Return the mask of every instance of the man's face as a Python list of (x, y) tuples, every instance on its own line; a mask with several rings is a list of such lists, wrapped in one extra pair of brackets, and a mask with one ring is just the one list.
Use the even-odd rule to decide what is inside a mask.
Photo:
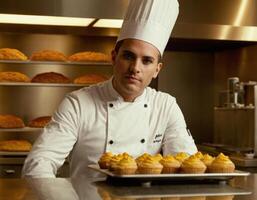
[(162, 63), (158, 63), (159, 57), (159, 51), (152, 45), (146, 42), (140, 40), (132, 39), (125, 39), (122, 43), (119, 49), (118, 53), (114, 51), (112, 53), (112, 60), (114, 68), (114, 75), (113, 84), (118, 93), (123, 97), (125, 101), (132, 101), (138, 96), (142, 94), (144, 88), (148, 86), (153, 78), (156, 78), (162, 66)]

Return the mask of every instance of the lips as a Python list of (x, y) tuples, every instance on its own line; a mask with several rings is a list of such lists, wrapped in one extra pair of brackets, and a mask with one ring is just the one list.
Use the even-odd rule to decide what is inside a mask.
[(141, 80), (137, 77), (129, 75), (128, 75), (124, 77), (126, 78), (126, 79), (133, 82), (135, 81), (139, 81)]

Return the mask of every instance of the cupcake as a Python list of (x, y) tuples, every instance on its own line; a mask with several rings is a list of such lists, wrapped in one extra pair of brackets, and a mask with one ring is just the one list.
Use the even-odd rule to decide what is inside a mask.
[(99, 165), (101, 169), (108, 169), (109, 165), (109, 163), (111, 159), (113, 156), (114, 155), (110, 152), (107, 152), (103, 154), (100, 158), (98, 162)]
[(209, 166), (208, 168), (209, 172), (214, 173), (230, 173), (234, 172), (235, 168), (235, 167), (234, 163), (230, 160), (228, 156), (226, 156), (222, 153), (220, 153), (213, 161)]
[(175, 155), (175, 159), (176, 159), (182, 163), (183, 161), (189, 157), (189, 154), (188, 154), (184, 152), (181, 152)]
[(143, 174), (160, 174), (163, 168), (163, 167), (159, 162), (157, 159), (152, 156), (148, 156), (150, 157), (146, 157), (143, 162), (141, 162), (138, 166), (138, 173)]
[(114, 173), (115, 171), (115, 173), (120, 175), (135, 174), (135, 173), (137, 169), (137, 165), (134, 159), (129, 156), (125, 156), (127, 157), (123, 157), (116, 165)]
[(179, 168), (180, 168), (181, 164), (179, 161), (174, 158), (174, 156), (170, 155), (168, 155), (164, 157), (160, 160), (160, 162), (163, 166), (162, 174), (163, 173), (174, 173), (178, 172)]
[(207, 167), (205, 165), (200, 159), (193, 155), (194, 156), (191, 156), (185, 160), (183, 162), (181, 165), (181, 172), (184, 173), (203, 173), (205, 172)]
[(122, 154), (117, 154), (119, 155), (115, 155), (110, 159), (108, 169), (111, 171), (115, 171), (116, 166), (119, 161), (123, 158)]
[(206, 166), (208, 171), (208, 168), (211, 164), (215, 158), (211, 156), (208, 154), (204, 154), (202, 158), (201, 159), (201, 160)]

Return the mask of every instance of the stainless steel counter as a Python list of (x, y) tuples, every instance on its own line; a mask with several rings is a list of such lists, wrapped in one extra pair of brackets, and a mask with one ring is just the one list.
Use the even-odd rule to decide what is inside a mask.
[(209, 183), (197, 183), (192, 184), (186, 183), (172, 183), (154, 184), (150, 185), (146, 184), (142, 185), (138, 184), (139, 185), (123, 185), (119, 182), (115, 182), (111, 183), (107, 182), (105, 178), (97, 179), (89, 179), (85, 177), (81, 177), (77, 179), (66, 179), (62, 178), (46, 179), (0, 179), (0, 200), (34, 200), (38, 199), (47, 200), (45, 199), (54, 200), (71, 200), (75, 199), (96, 200), (103, 200), (142, 199), (156, 199), (160, 200), (175, 199), (185, 200), (192, 199), (202, 199), (211, 200), (215, 199), (252, 200), (257, 200), (257, 174), (251, 174), (251, 176), (232, 179), (227, 184)]

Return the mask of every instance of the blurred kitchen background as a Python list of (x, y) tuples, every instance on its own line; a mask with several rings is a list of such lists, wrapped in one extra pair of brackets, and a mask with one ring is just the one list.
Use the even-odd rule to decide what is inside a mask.
[[(180, 6), (180, 14), (163, 57), (164, 67), (157, 80), (152, 83), (153, 87), (175, 96), (183, 112), (189, 128), (197, 144), (204, 149), (221, 145), (226, 145), (237, 152), (253, 153), (257, 146), (256, 93), (255, 86), (257, 79), (257, 0), (179, 0)], [(6, 22), (1, 22), (4, 17), (0, 16), (0, 48), (8, 47), (18, 49), (27, 55), (31, 55), (35, 51), (46, 49), (56, 50), (68, 55), (81, 51), (100, 51), (109, 54), (115, 43), (123, 16), (129, 1), (125, 0), (110, 0), (106, 1), (98, 0), (46, 0), (42, 1), (24, 0), (9, 0), (1, 2), (0, 14), (43, 15), (88, 18), (95, 19), (87, 26), (69, 26), (21, 24)], [(51, 114), (66, 93), (79, 88), (75, 87), (60, 87), (56, 88), (48, 87), (12, 87), (0, 86), (0, 114), (11, 113), (23, 117), (25, 121), (37, 116)], [(73, 78), (82, 73), (98, 71), (111, 75), (111, 67), (101, 66), (73, 66), (22, 64), (16, 64), (0, 63), (0, 70), (20, 71), (32, 76), (40, 72), (49, 71), (58, 71)], [(0, 139), (22, 137), (34, 139), (31, 133), (18, 133), (12, 134), (0, 131)], [(100, 19), (115, 19), (117, 27), (94, 27)], [(20, 95), (19, 100), (16, 95)]]

